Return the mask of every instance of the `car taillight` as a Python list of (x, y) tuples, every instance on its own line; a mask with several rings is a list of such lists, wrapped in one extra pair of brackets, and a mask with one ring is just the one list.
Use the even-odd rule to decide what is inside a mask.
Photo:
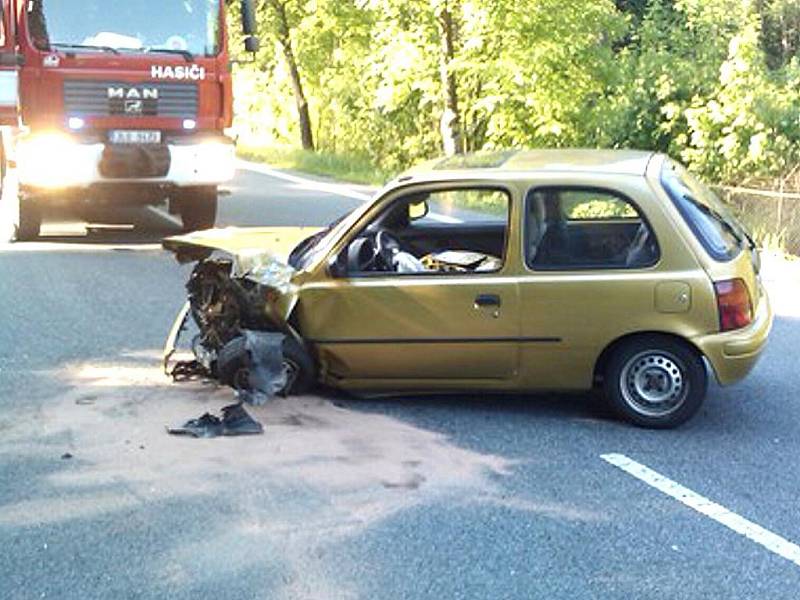
[(742, 328), (752, 323), (753, 313), (751, 298), (746, 285), (741, 278), (717, 282), (714, 284), (719, 312), (721, 331), (728, 331)]

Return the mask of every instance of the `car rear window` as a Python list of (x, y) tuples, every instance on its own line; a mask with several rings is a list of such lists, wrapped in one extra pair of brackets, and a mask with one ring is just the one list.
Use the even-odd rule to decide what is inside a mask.
[(561, 186), (533, 188), (526, 198), (525, 241), (527, 265), (534, 270), (642, 269), (653, 265), (659, 260), (659, 247), (655, 234), (644, 217), (631, 202), (618, 193), (610, 190)]
[(680, 166), (668, 160), (662, 171), (661, 180), (664, 188), (698, 240), (711, 257), (717, 260), (727, 262), (738, 256), (746, 244), (747, 236), (742, 227), (724, 204), (710, 189)]

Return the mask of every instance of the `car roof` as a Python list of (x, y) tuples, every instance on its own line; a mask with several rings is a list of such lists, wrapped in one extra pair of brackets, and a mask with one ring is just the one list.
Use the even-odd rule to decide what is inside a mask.
[(436, 159), (423, 163), (401, 175), (400, 179), (430, 175), (444, 171), (458, 173), (464, 176), (470, 171), (480, 172), (488, 170), (506, 172), (568, 172), (601, 173), (643, 176), (654, 153), (645, 151), (629, 150), (562, 149), (543, 149), (539, 150), (509, 150), (474, 153)]

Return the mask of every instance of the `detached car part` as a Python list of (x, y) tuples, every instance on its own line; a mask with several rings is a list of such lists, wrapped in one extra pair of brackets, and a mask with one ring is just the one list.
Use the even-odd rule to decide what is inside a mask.
[(249, 415), (240, 403), (223, 407), (221, 411), (223, 416), (220, 418), (207, 412), (198, 418), (191, 419), (179, 427), (168, 428), (167, 432), (174, 435), (185, 435), (200, 438), (211, 438), (221, 436), (255, 435), (263, 433), (263, 426)]

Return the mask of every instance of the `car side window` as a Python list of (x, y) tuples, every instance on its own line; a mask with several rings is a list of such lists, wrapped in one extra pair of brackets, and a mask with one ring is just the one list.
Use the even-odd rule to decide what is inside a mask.
[(441, 223), (505, 223), (508, 219), (508, 197), (505, 192), (491, 189), (458, 189), (433, 192), (427, 196), (428, 213), (413, 222), (416, 226)]
[(637, 207), (623, 196), (609, 190), (560, 187), (536, 188), (527, 195), (525, 229), (526, 259), (528, 266), (536, 270), (636, 269), (651, 266), (659, 259), (659, 248), (654, 232)]
[(505, 190), (486, 187), (460, 187), (441, 190), (416, 190), (396, 199), (364, 228), (349, 245), (346, 252), (347, 271), (349, 275), (363, 276), (378, 273), (429, 275), (493, 273), (501, 270), (505, 259), (510, 209), (510, 196)]

